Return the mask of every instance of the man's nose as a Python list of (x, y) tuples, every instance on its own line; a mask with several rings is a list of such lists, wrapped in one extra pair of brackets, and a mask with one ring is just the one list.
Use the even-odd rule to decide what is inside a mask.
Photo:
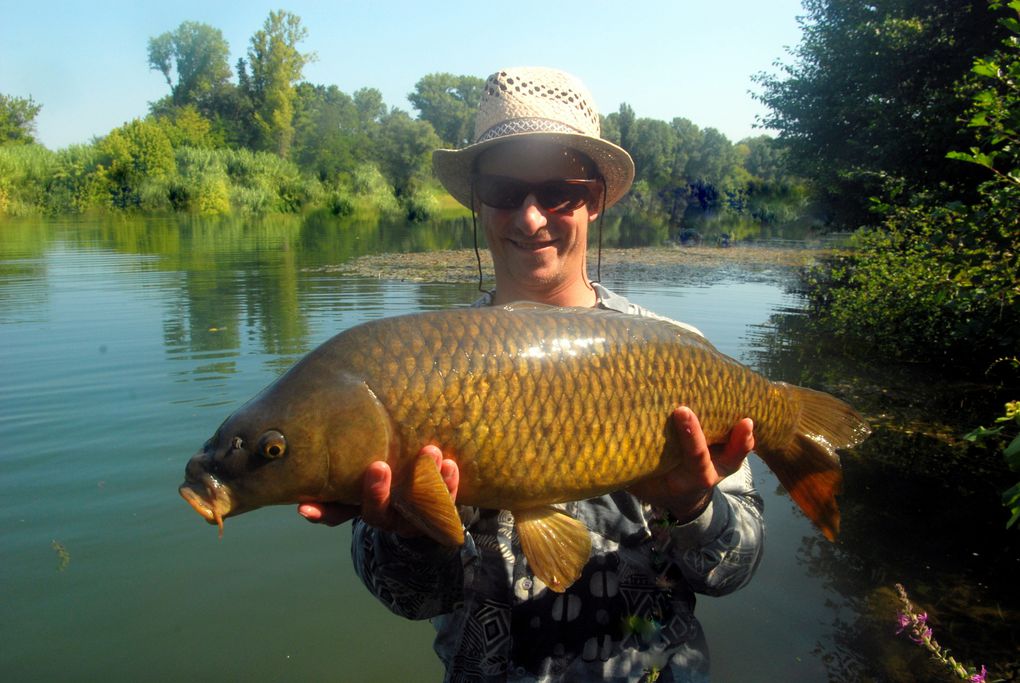
[(542, 228), (546, 226), (548, 222), (547, 216), (538, 203), (534, 194), (529, 194), (525, 199), (521, 206), (518, 210), (515, 222), (518, 228), (523, 234), (532, 235)]

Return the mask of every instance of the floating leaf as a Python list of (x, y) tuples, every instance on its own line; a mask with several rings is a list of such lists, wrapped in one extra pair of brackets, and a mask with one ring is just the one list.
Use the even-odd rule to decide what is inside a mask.
[(52, 547), (56, 553), (58, 558), (58, 564), (57, 571), (61, 572), (65, 570), (69, 564), (70, 560), (70, 554), (66, 547), (61, 543), (54, 539), (51, 544)]

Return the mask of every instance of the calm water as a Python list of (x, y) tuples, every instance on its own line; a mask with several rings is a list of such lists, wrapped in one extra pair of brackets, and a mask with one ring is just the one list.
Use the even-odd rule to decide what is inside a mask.
[[(460, 247), (471, 239), (463, 230), (286, 220), (248, 223), (195, 221), (0, 223), (0, 607), (0, 675), (6, 680), (439, 680), (442, 672), (431, 650), (432, 628), (392, 616), (370, 596), (350, 569), (348, 529), (324, 529), (303, 522), (291, 508), (270, 508), (229, 520), (222, 540), (176, 495), (186, 461), (226, 415), (309, 350), (340, 330), (372, 318), (466, 304), (478, 295), (474, 285), (417, 284), (339, 276), (326, 267), (365, 252)], [(723, 599), (702, 598), (698, 608), (712, 647), (716, 681), (830, 680), (847, 669), (841, 658), (868, 657), (846, 636), (868, 608), (834, 569), (819, 570), (820, 537), (777, 489), (776, 479), (755, 461), (757, 485), (767, 499), (768, 547), (762, 566), (749, 588)], [(776, 312), (798, 308), (799, 300), (787, 291), (785, 273), (735, 270), (645, 280), (604, 278), (607, 285), (658, 312), (696, 325), (726, 353), (752, 363), (761, 351), (762, 327)]]

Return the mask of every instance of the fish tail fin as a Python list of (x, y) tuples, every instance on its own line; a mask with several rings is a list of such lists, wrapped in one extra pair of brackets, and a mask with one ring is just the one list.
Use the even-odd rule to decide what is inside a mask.
[(801, 411), (793, 439), (786, 447), (779, 449), (762, 449), (759, 454), (805, 514), (830, 541), (834, 541), (839, 529), (840, 515), (835, 496), (840, 492), (842, 483), (842, 469), (836, 450), (853, 447), (863, 441), (871, 432), (870, 427), (856, 411), (844, 402), (828, 394), (792, 385), (785, 385), (791, 401), (800, 405)]

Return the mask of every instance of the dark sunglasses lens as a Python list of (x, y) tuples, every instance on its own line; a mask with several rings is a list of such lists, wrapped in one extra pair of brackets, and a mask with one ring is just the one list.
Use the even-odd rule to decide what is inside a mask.
[(572, 212), (587, 202), (590, 196), (588, 188), (584, 185), (559, 181), (547, 183), (535, 188), (536, 199), (541, 206), (550, 212)]
[(492, 176), (483, 176), (476, 179), (475, 188), (480, 200), (485, 204), (494, 208), (506, 210), (517, 208), (522, 204), (530, 190), (527, 184), (512, 179)]
[(560, 180), (550, 181), (534, 185), (516, 179), (497, 176), (478, 176), (475, 180), (475, 190), (481, 202), (491, 207), (502, 210), (513, 210), (519, 208), (529, 194), (534, 194), (539, 205), (548, 211), (556, 213), (570, 213), (592, 199), (592, 194), (586, 182)]

